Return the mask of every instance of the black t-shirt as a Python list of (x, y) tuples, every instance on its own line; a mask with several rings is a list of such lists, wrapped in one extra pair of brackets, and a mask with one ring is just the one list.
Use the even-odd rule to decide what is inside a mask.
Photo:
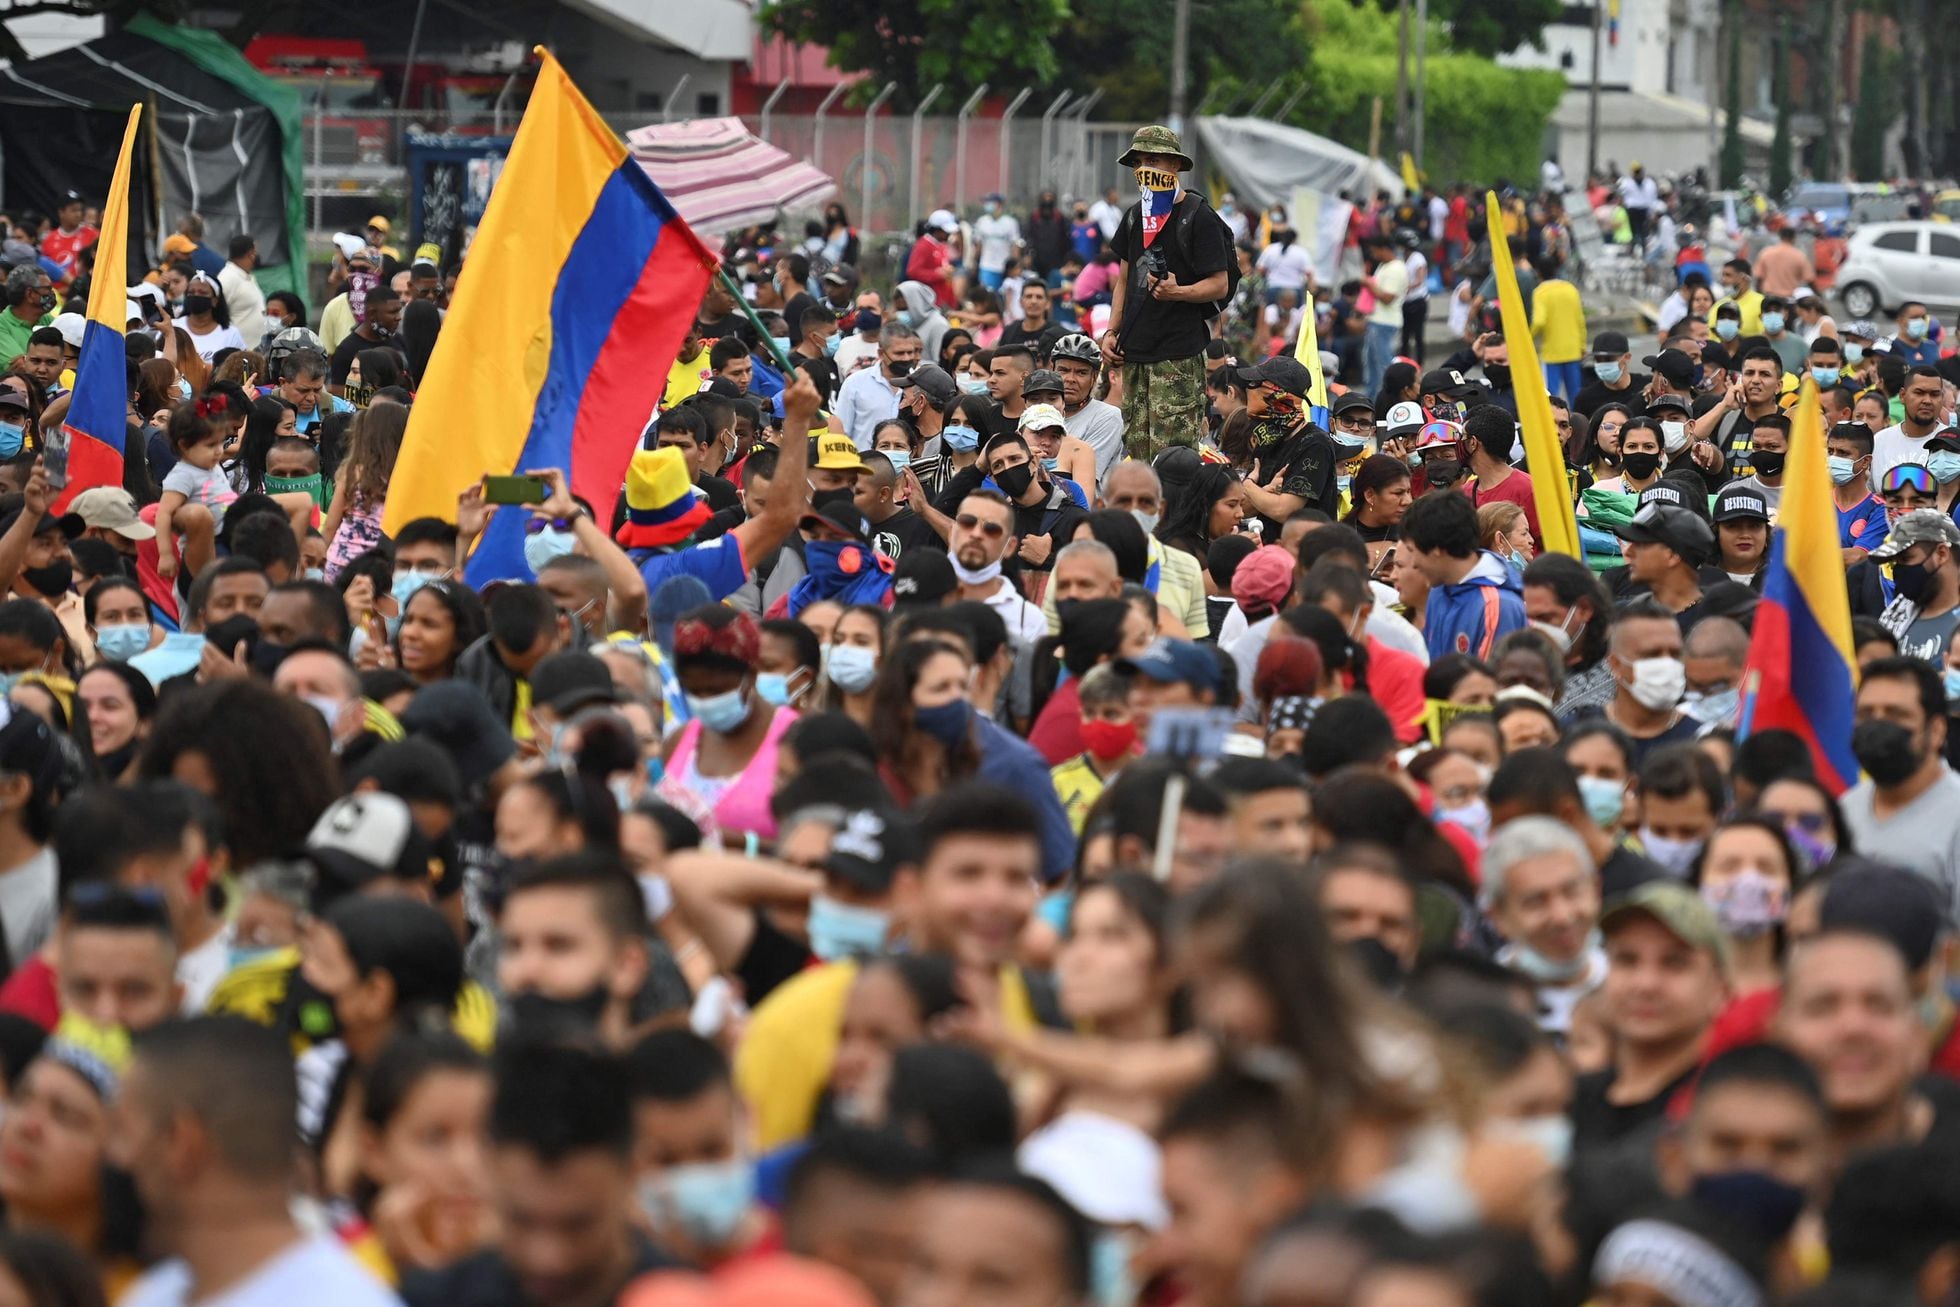
[(1051, 547), (1047, 557), (1039, 566), (1021, 559), (1022, 569), (1043, 572), (1051, 570), (1055, 556), (1063, 546), (1071, 542), (1077, 526), (1088, 516), (1064, 490), (1056, 489), (1048, 499), (1031, 506), (1018, 504), (1014, 505), (1014, 527), (1016, 535), (1023, 539), (1033, 536), (1045, 535), (1049, 538)]
[(921, 517), (907, 506), (871, 528), (871, 538), (877, 551), (894, 560), (901, 558), (908, 550), (923, 547), (936, 547), (944, 551), (945, 543)]
[(704, 339), (712, 340), (732, 336), (743, 341), (752, 350), (760, 345), (760, 338), (746, 317), (739, 313), (732, 313), (723, 318), (711, 321), (704, 318), (699, 323), (700, 333)]
[(820, 355), (814, 358), (792, 351), (791, 358), (796, 367), (809, 372), (827, 406), (834, 400), (839, 382), (835, 365), (830, 359)]
[(733, 972), (741, 982), (744, 1001), (753, 1008), (770, 992), (809, 966), (813, 956), (808, 946), (783, 933), (769, 919), (766, 913), (759, 908), (753, 910), (754, 929), (749, 947), (737, 964)]
[[(330, 383), (343, 386), (355, 357), (361, 352), (368, 349), (397, 347), (395, 338), (384, 334), (376, 339), (366, 339), (358, 330), (349, 334), (336, 348), (330, 360)], [(371, 379), (364, 379), (369, 385), (373, 384)]]
[(711, 509), (717, 512), (728, 509), (740, 509), (740, 496), (735, 486), (720, 476), (704, 473), (696, 482), (696, 487), (707, 500)]
[(1645, 411), (1643, 394), (1651, 379), (1648, 375), (1636, 373), (1630, 376), (1628, 384), (1624, 389), (1613, 390), (1596, 379), (1587, 382), (1574, 398), (1573, 409), (1587, 417), (1604, 405), (1617, 402), (1626, 406), (1632, 416), (1642, 416)]
[[(1310, 424), (1262, 449), (1254, 449), (1255, 461), (1251, 480), (1263, 487), (1284, 470), (1278, 493), (1299, 496), (1304, 500), (1303, 507), (1323, 511), (1333, 518), (1338, 510), (1337, 454), (1330, 437), (1316, 425)], [(1265, 522), (1265, 539), (1277, 542), (1283, 522), (1261, 515)]]
[(1642, 884), (1669, 878), (1662, 867), (1622, 843), (1616, 843), (1614, 851), (1599, 867), (1601, 899), (1608, 903), (1630, 892)]
[(1621, 1105), (1609, 1102), (1606, 1094), (1618, 1074), (1613, 1067), (1579, 1077), (1575, 1084), (1571, 1112), (1574, 1129), (1573, 1140), (1575, 1150), (1586, 1150), (1613, 1144), (1648, 1124), (1662, 1120), (1674, 1095), (1694, 1079), (1699, 1067), (1691, 1065), (1653, 1097), (1638, 1103)]
[[(1111, 245), (1129, 277), (1119, 337), (1126, 362), (1144, 364), (1200, 356), (1209, 341), (1212, 314), (1208, 305), (1152, 299), (1149, 290), (1150, 280), (1145, 265), (1140, 202), (1126, 209)], [(1198, 195), (1188, 192), (1178, 200), (1149, 249), (1161, 253), (1173, 281), (1190, 286), (1228, 268), (1234, 256), (1230, 229)], [(1199, 209), (1190, 219), (1188, 238), (1180, 239), (1179, 226), (1186, 222), (1187, 205)]]
[(997, 343), (1001, 347), (1016, 345), (1024, 345), (1030, 348), (1038, 360), (1048, 357), (1056, 344), (1066, 333), (1052, 320), (1038, 331), (1032, 332), (1027, 330), (1024, 323), (1017, 321), (1004, 329)]

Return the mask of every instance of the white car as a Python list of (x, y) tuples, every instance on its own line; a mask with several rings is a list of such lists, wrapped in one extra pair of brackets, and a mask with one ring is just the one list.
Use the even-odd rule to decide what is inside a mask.
[(1849, 238), (1845, 258), (1835, 274), (1835, 290), (1851, 319), (1878, 319), (1894, 316), (1900, 306), (1909, 301), (1921, 301), (1936, 311), (1960, 312), (1960, 229), (1953, 224), (1922, 221), (1872, 223), (1861, 227)]

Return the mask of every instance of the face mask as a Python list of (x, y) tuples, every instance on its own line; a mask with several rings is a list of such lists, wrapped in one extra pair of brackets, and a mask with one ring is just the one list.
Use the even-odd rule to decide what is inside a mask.
[(1781, 333), (1785, 326), (1785, 314), (1774, 312), (1762, 314), (1762, 323), (1765, 333), (1772, 336)]
[(1922, 317), (1916, 317), (1908, 320), (1905, 326), (1905, 333), (1910, 339), (1917, 340), (1922, 339), (1928, 332), (1928, 320)]
[(823, 351), (826, 358), (834, 358), (840, 347), (842, 338), (841, 334), (833, 334), (824, 340)]
[(822, 661), (825, 672), (836, 686), (847, 693), (861, 693), (869, 689), (876, 679), (878, 657), (873, 650), (861, 646), (841, 645), (827, 645), (822, 652)]
[(435, 578), (425, 573), (414, 570), (410, 570), (396, 574), (390, 593), (404, 613), (408, 602), (413, 595)]
[(970, 453), (978, 447), (978, 432), (973, 428), (962, 425), (954, 425), (942, 428), (941, 435), (944, 442), (949, 449), (959, 453)]
[(1646, 451), (1637, 451), (1624, 454), (1622, 461), (1624, 473), (1638, 481), (1643, 481), (1654, 475), (1659, 469), (1661, 457), (1658, 453)]
[(556, 559), (574, 553), (576, 544), (576, 535), (553, 527), (547, 527), (537, 532), (526, 534), (523, 546), (525, 562), (535, 574), (541, 573), (545, 566)]
[(1422, 465), (1426, 480), (1430, 486), (1440, 488), (1449, 486), (1457, 480), (1461, 469), (1457, 461), (1452, 458), (1425, 458)]
[(827, 962), (862, 956), (874, 956), (882, 950), (889, 930), (890, 914), (883, 910), (842, 903), (819, 892), (811, 898), (808, 920), (808, 932), (812, 952), (821, 960)]
[(1860, 766), (1881, 787), (1896, 786), (1914, 774), (1922, 764), (1923, 756), (1912, 732), (1897, 723), (1874, 719), (1857, 724), (1852, 732), (1851, 748)]
[(1059, 457), (1054, 458), (1043, 458), (1041, 461), (1044, 468), (1052, 473), (1057, 470), (1059, 466)]
[(1001, 565), (998, 559), (978, 569), (968, 569), (955, 558), (952, 563), (956, 577), (963, 585), (974, 586), (987, 584), (998, 579), (1001, 575)]
[(1845, 485), (1852, 481), (1856, 474), (1855, 467), (1855, 460), (1838, 456), (1830, 456), (1827, 461), (1832, 481), (1838, 485)]
[(1486, 843), (1490, 832), (1491, 814), (1487, 803), (1482, 799), (1476, 799), (1469, 803), (1455, 808), (1439, 808), (1436, 813), (1437, 819), (1455, 824), (1472, 835), (1479, 845)]
[[(913, 324), (915, 317), (914, 313), (908, 308), (903, 308), (898, 311), (896, 318), (899, 323), (909, 325)], [(905, 375), (910, 369), (910, 364), (893, 361), (890, 366), (894, 375)]]
[(1862, 362), (1866, 352), (1864, 346), (1852, 343), (1844, 343), (1843, 352), (1847, 363), (1854, 365)]
[(971, 706), (965, 701), (956, 699), (930, 708), (914, 708), (914, 723), (917, 728), (946, 747), (955, 748), (969, 737)]
[(1643, 827), (1638, 835), (1647, 856), (1675, 879), (1685, 879), (1701, 851), (1704, 840), (1675, 840), (1660, 836)]
[(1583, 805), (1591, 819), (1603, 829), (1609, 829), (1617, 825), (1623, 813), (1626, 793), (1624, 783), (1604, 777), (1581, 775), (1577, 779)]
[(20, 574), (35, 591), (44, 596), (54, 597), (67, 594), (73, 581), (73, 565), (71, 560), (64, 558), (46, 566), (37, 568), (22, 568)]
[(1573, 638), (1568, 629), (1577, 610), (1569, 612), (1559, 624), (1543, 621), (1533, 621), (1529, 623), (1530, 627), (1545, 635), (1554, 645), (1562, 656), (1570, 652)]
[(1824, 367), (1812, 367), (1810, 373), (1818, 385), (1823, 388), (1828, 388), (1837, 384), (1840, 376), (1840, 370), (1836, 368)]
[(758, 673), (756, 680), (756, 693), (766, 702), (774, 706), (781, 707), (789, 706), (797, 696), (797, 692), (790, 690), (790, 675), (781, 673)]
[(1916, 605), (1922, 601), (1932, 577), (1940, 568), (1922, 563), (1914, 564), (1894, 564), (1893, 573), (1894, 584), (1898, 594)]
[(756, 1198), (754, 1165), (744, 1157), (721, 1162), (668, 1167), (657, 1177), (641, 1182), (640, 1202), (655, 1231), (674, 1230), (699, 1247), (721, 1248), (732, 1240)]
[(1597, 942), (1596, 934), (1572, 960), (1563, 962), (1550, 959), (1522, 941), (1516, 942), (1506, 955), (1508, 965), (1541, 983), (1562, 984), (1576, 979), (1588, 970)]
[(901, 474), (910, 467), (912, 456), (909, 450), (900, 450), (886, 449), (877, 451), (884, 455), (893, 466), (894, 471)]
[(301, 580), (325, 583), (324, 568), (304, 568), (301, 573)]
[(1161, 520), (1161, 513), (1151, 513), (1133, 509), (1131, 513), (1133, 517), (1143, 529), (1147, 535), (1154, 534)]
[(771, 343), (780, 354), (787, 356), (792, 343), (788, 337), (770, 337)]
[(185, 312), (187, 316), (196, 316), (210, 314), (214, 307), (214, 298), (208, 295), (193, 295), (185, 295), (183, 302)]
[(1960, 700), (1960, 668), (1946, 668), (1943, 680), (1946, 695), (1949, 701)]
[(537, 992), (527, 992), (506, 996), (504, 1006), (507, 1025), (514, 1030), (549, 1035), (588, 1035), (597, 1027), (611, 996), (602, 984), (583, 994), (569, 998), (553, 998)]
[(751, 712), (751, 705), (742, 687), (724, 693), (703, 698), (687, 693), (685, 698), (691, 716), (701, 721), (705, 729), (721, 734), (731, 733), (747, 721)]
[(1138, 1290), (1130, 1271), (1133, 1249), (1128, 1238), (1122, 1232), (1104, 1230), (1096, 1236), (1091, 1248), (1090, 1269), (1090, 1300), (1098, 1307), (1129, 1307), (1138, 1300)]
[(13, 423), (0, 423), (0, 458), (11, 459), (20, 452), (24, 442), (24, 426)]
[(1740, 333), (1740, 320), (1724, 318), (1718, 319), (1715, 325), (1715, 333), (1720, 340), (1727, 341), (1735, 339)]
[(1610, 385), (1619, 382), (1625, 374), (1623, 367), (1618, 361), (1595, 364), (1595, 374), (1599, 382)]
[(1093, 758), (1108, 761), (1127, 757), (1134, 751), (1138, 736), (1138, 727), (1134, 721), (1114, 722), (1103, 720), (1092, 720), (1081, 723), (1080, 732), (1086, 752)]
[(149, 625), (142, 623), (104, 625), (96, 629), (95, 646), (106, 659), (115, 662), (124, 662), (148, 648), (151, 633)]
[(1690, 1197), (1705, 1210), (1724, 1213), (1743, 1225), (1767, 1247), (1780, 1243), (1790, 1234), (1808, 1202), (1808, 1195), (1801, 1189), (1787, 1184), (1766, 1173), (1748, 1169), (1694, 1177)]
[(322, 474), (314, 473), (301, 477), (291, 477), (268, 474), (264, 477), (264, 485), (267, 493), (274, 494), (293, 492), (307, 493), (317, 506), (324, 507), (326, 502), (325, 480)]
[(1787, 914), (1786, 888), (1772, 876), (1752, 867), (1720, 886), (1704, 884), (1701, 889), (1701, 897), (1715, 912), (1723, 932), (1732, 938), (1743, 939), (1759, 937), (1784, 921)]
[(300, 695), (300, 699), (321, 715), (327, 727), (330, 736), (334, 733), (338, 725), (342, 702), (328, 697), (312, 695)]
[(1564, 1115), (1552, 1114), (1511, 1120), (1499, 1123), (1503, 1133), (1522, 1139), (1536, 1146), (1555, 1170), (1563, 1172), (1570, 1162), (1573, 1137), (1572, 1119)]
[(1752, 451), (1751, 462), (1757, 474), (1763, 476), (1779, 476), (1784, 469), (1787, 455), (1783, 452), (1765, 451)]
[(180, 377), (177, 383), (177, 393), (181, 399), (189, 399), (193, 393), (188, 379)]
[(1687, 424), (1679, 421), (1669, 421), (1660, 423), (1664, 439), (1664, 448), (1670, 456), (1678, 455), (1688, 444)]
[(1484, 370), (1486, 377), (1493, 389), (1501, 389), (1508, 388), (1510, 381), (1511, 369), (1509, 365), (1485, 363)]
[(1739, 688), (1733, 687), (1709, 694), (1693, 693), (1686, 695), (1682, 704), (1683, 710), (1694, 719), (1707, 725), (1726, 725), (1734, 719), (1739, 703)]
[(1632, 679), (1626, 686), (1634, 699), (1648, 710), (1658, 712), (1670, 710), (1680, 702), (1685, 688), (1685, 666), (1679, 659), (1664, 657), (1635, 660), (1631, 666)]
[(994, 474), (994, 482), (1010, 500), (1017, 501), (1026, 493), (1033, 484), (1034, 474), (1033, 465), (1024, 463), (1013, 467), (1006, 468)]
[(960, 378), (958, 382), (959, 389), (964, 393), (976, 395), (982, 395), (987, 393), (987, 381), (983, 378), (974, 378), (969, 376)]
[(1929, 456), (1927, 462), (1928, 470), (1939, 484), (1948, 484), (1956, 479), (1960, 479), (1960, 453), (1938, 451)]
[(857, 544), (835, 541), (811, 541), (805, 545), (805, 560), (809, 575), (820, 588), (830, 593), (838, 591), (865, 572), (867, 565), (863, 547)]
[[(275, 643), (261, 638), (252, 648), (249, 658), (253, 670), (266, 679), (270, 680), (289, 651), (289, 646)], [(330, 732), (334, 723), (330, 718), (329, 723)]]

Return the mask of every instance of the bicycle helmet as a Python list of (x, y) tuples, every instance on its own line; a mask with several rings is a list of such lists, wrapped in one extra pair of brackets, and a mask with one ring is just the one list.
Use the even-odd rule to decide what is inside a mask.
[(1102, 360), (1100, 349), (1087, 334), (1073, 333), (1057, 341), (1051, 353), (1051, 359), (1070, 359), (1099, 366)]
[(266, 350), (267, 371), (269, 378), (275, 381), (282, 380), (282, 366), (286, 358), (297, 352), (310, 351), (323, 355), (327, 353), (318, 335), (306, 327), (290, 327), (278, 333)]

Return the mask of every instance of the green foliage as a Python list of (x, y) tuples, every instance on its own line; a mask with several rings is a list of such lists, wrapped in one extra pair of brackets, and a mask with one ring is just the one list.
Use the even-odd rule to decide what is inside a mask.
[(1560, 0), (1509, 0), (1505, 3), (1493, 4), (1483, 0), (1431, 0), (1429, 10), (1432, 19), (1440, 19), (1447, 25), (1453, 46), (1458, 52), (1490, 57), (1529, 45), (1542, 48), (1542, 31), (1546, 25), (1559, 19), (1564, 7)]
[[(1448, 35), (1433, 23), (1425, 77), (1427, 171), (1439, 181), (1464, 180), (1487, 184), (1499, 177), (1534, 178), (1541, 158), (1545, 122), (1566, 91), (1565, 79), (1555, 71), (1502, 69), (1483, 56), (1452, 52)], [(1294, 124), (1330, 137), (1358, 150), (1367, 149), (1372, 101), (1378, 95), (1384, 100), (1384, 140), (1390, 135), (1396, 72), (1396, 17), (1370, 3), (1354, 5), (1342, 0), (1308, 0), (1313, 50), (1310, 68), (1314, 94), (1304, 98), (1292, 116)]]
[(1875, 32), (1867, 35), (1861, 51), (1858, 101), (1855, 107), (1850, 139), (1850, 166), (1856, 178), (1862, 181), (1885, 180), (1885, 137), (1902, 109), (1898, 85), (1899, 57), (1887, 51)]
[[(1167, 112), (1173, 35), (1168, 2), (1160, 7), (1161, 21), (1142, 18), (1133, 0), (1073, 0), (1069, 19), (1053, 43), (1058, 64), (1068, 72), (1068, 84), (1103, 90), (1097, 113), (1113, 119), (1157, 120)], [(1214, 107), (1229, 101), (1235, 89), (1242, 105), (1277, 82), (1302, 76), (1308, 65), (1307, 33), (1294, 0), (1206, 0), (1195, 7), (1190, 31), (1189, 108), (1194, 111), (1215, 89)]]
[(828, 45), (833, 68), (870, 73), (869, 95), (888, 81), (897, 84), (892, 107), (902, 110), (915, 105), (936, 83), (944, 83), (953, 106), (983, 82), (998, 88), (1049, 82), (1061, 68), (1051, 43), (1069, 19), (1068, 0), (914, 0), (890, 5), (877, 0), (777, 0), (761, 10), (761, 21), (793, 40)]
[(1735, 188), (1741, 186), (1744, 167), (1744, 156), (1740, 128), (1741, 123), (1740, 22), (1732, 12), (1728, 20), (1729, 34), (1728, 60), (1725, 81), (1725, 130), (1721, 149), (1719, 170), (1723, 188)]
[(1769, 169), (1769, 193), (1773, 196), (1781, 196), (1787, 193), (1794, 174), (1792, 152), (1789, 63), (1790, 53), (1787, 40), (1779, 39), (1776, 44), (1773, 90), (1776, 105), (1775, 130), (1771, 150)]

